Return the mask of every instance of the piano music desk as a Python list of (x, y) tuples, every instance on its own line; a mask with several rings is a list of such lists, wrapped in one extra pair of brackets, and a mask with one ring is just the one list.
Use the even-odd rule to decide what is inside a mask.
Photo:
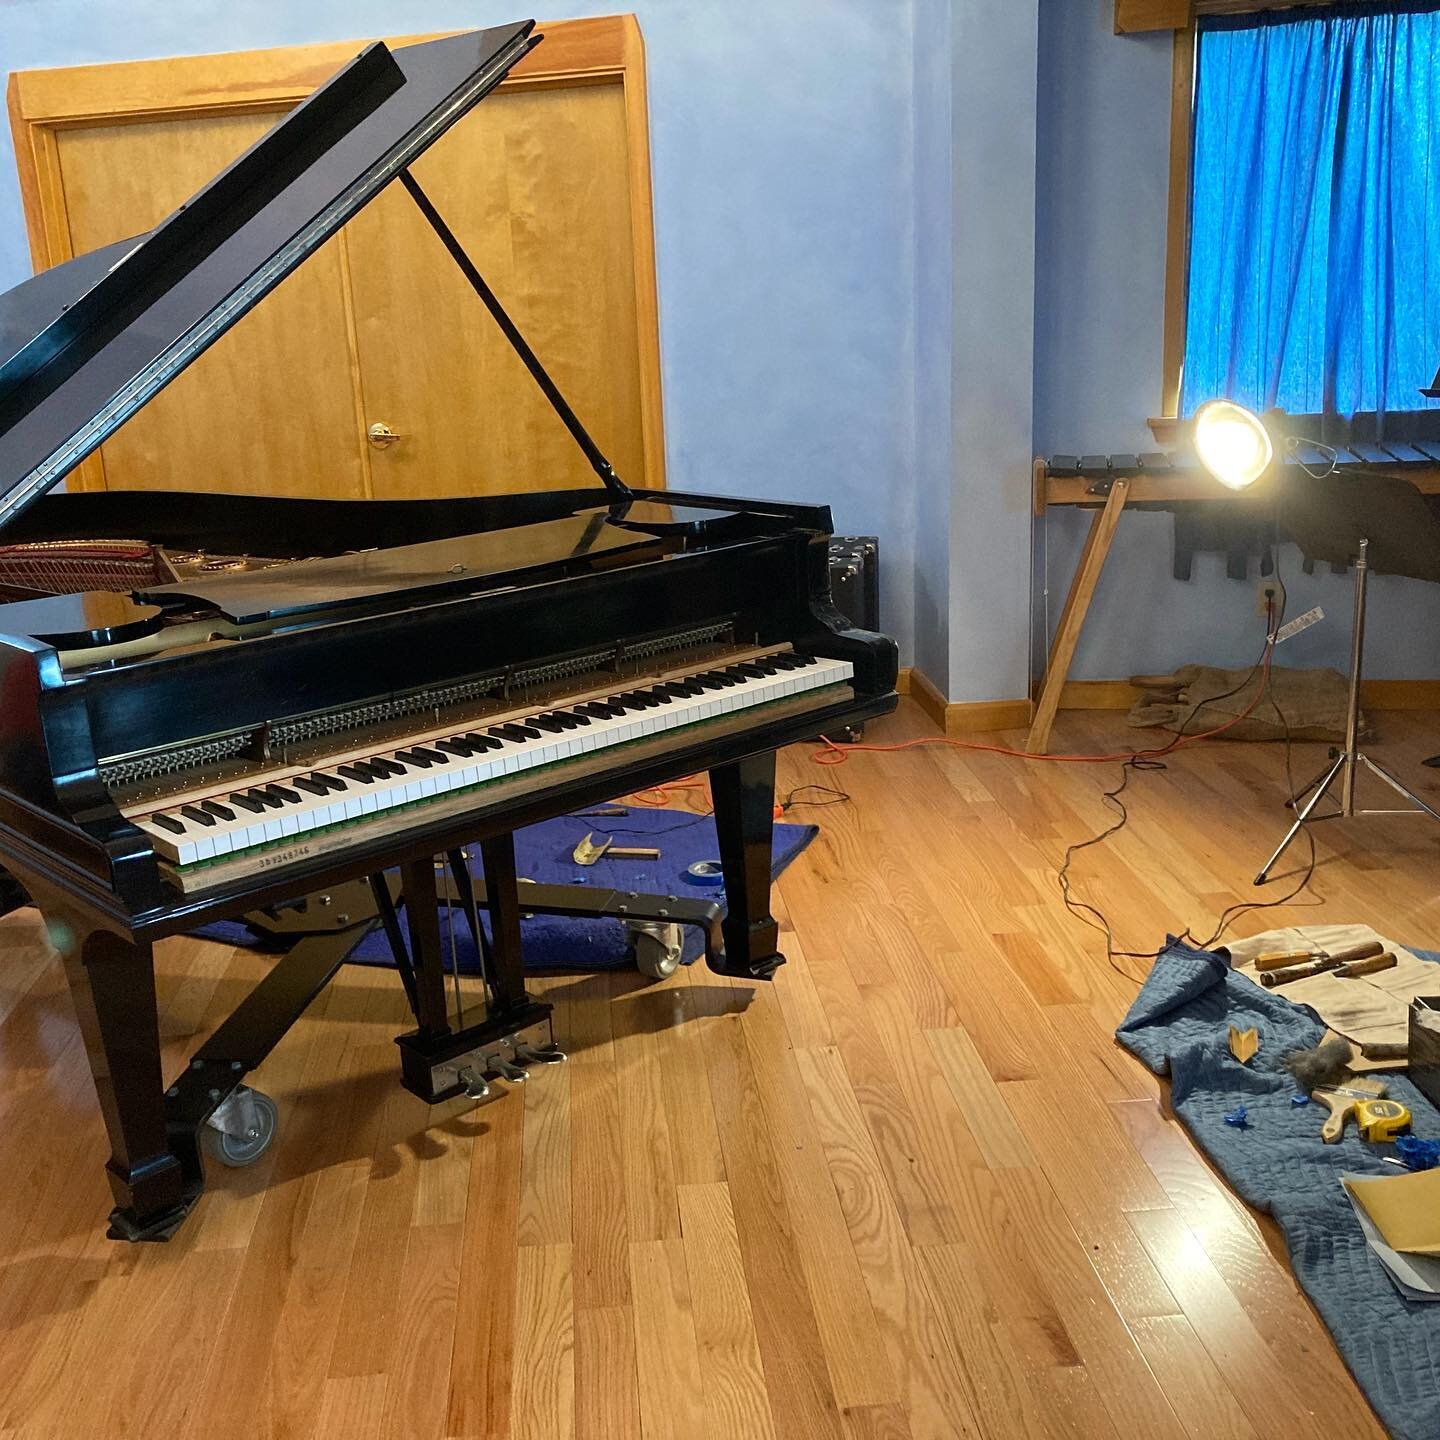
[[(1223, 500), (1242, 505), (1268, 506), (1275, 490), (1269, 477), (1244, 492), (1226, 490), (1186, 454), (1158, 454), (1068, 457), (1035, 460), (1033, 476), (1034, 514), (1041, 520), (1052, 505), (1091, 509), (1092, 521), (1063, 607), (1038, 693), (1026, 747), (1030, 754), (1047, 754), (1055, 716), (1083, 626), (1107, 559), (1121, 515), (1128, 507), (1173, 510), (1190, 503)], [(1424, 494), (1440, 494), (1440, 443), (1361, 445), (1337, 453), (1338, 469), (1364, 466), (1402, 475)], [(1329, 457), (1300, 451), (1309, 464), (1323, 463)]]

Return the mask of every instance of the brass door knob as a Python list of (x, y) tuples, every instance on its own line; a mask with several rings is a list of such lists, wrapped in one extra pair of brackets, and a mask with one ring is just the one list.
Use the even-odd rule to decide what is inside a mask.
[(368, 426), (367, 437), (372, 446), (379, 449), (386, 449), (404, 437), (391, 429), (389, 425), (378, 421)]

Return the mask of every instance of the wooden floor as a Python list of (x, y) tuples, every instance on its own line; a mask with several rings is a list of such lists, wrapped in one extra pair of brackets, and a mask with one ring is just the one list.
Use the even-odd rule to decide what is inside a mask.
[[(780, 884), (787, 964), (772, 987), (730, 984), (699, 966), (660, 986), (630, 976), (546, 981), (572, 1061), (481, 1108), (423, 1106), (395, 1083), (403, 1003), (392, 973), (347, 969), (256, 1076), (281, 1105), (281, 1139), (257, 1168), (214, 1174), (211, 1193), (170, 1245), (127, 1247), (105, 1241), (102, 1128), (62, 979), (31, 911), (0, 921), (0, 1436), (570, 1437), (849, 1437), (1284, 1437), (1383, 1434), (1290, 1275), (1277, 1236), (1225, 1190), (1167, 1114), (1163, 1088), (1110, 1040), (1135, 987), (1108, 967), (1097, 937), (1064, 914), (1053, 875), (1064, 846), (1103, 823), (1101, 770), (926, 748), (818, 770), (801, 750), (784, 756), (785, 782), (843, 784), (852, 802), (809, 812), (824, 832)], [(1248, 881), (1279, 831), (1280, 747), (1212, 744), (1132, 783), (1132, 828), (1078, 865), (1077, 881), (1140, 950), (1254, 892)], [(1440, 831), (1418, 820), (1335, 824), (1324, 834), (1314, 894), (1288, 910), (1242, 919), (1240, 934), (1285, 921), (1362, 920), (1418, 944), (1435, 942)], [(162, 949), (161, 1001), (175, 1065), (236, 1002), (264, 960), (182, 940)], [(1438, 747), (1436, 716), (1387, 716), (1381, 750), (1432, 797), (1438, 787), (1412, 762)], [(1112, 748), (1130, 737), (1119, 717), (1062, 715), (1056, 748)], [(928, 731), (908, 709), (869, 736), (893, 741)], [(1305, 745), (1296, 765), (1307, 776), (1324, 755)]]

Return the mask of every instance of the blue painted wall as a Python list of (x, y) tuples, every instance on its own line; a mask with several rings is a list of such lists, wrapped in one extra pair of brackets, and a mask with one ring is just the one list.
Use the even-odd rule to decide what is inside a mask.
[[(829, 501), (842, 531), (882, 534), (888, 574), (886, 623), (910, 654), (913, 553), (913, 416), (912, 26), (909, 0), (788, 0), (778, 5), (756, 0), (568, 0), (558, 8), (571, 17), (634, 8), (647, 41), (669, 475), (673, 485)], [(512, 20), (524, 13), (516, 0), (261, 0), (222, 6), (211, 0), (8, 0), (0, 6), (0, 71), (468, 27)], [(0, 150), (0, 289), (14, 284), (30, 271), (7, 129)]]
[[(1122, 452), (1155, 448), (1145, 419), (1159, 410), (1172, 42), (1168, 34), (1118, 37), (1113, 33), (1113, 0), (1041, 0), (1037, 264), (1035, 438), (1038, 453)], [(1076, 679), (1166, 672), (1183, 663), (1250, 664), (1263, 639), (1255, 607), (1254, 583), (1229, 581), (1220, 555), (1198, 555), (1189, 583), (1172, 579), (1172, 520), (1165, 514), (1125, 516), (1071, 671)], [(1367, 641), (1367, 673), (1394, 678), (1440, 675), (1440, 587), (1380, 576), (1373, 586)], [(1329, 619), (1281, 648), (1282, 664), (1345, 666), (1348, 653), (1350, 580), (1327, 573), (1303, 576), (1298, 551), (1286, 546), (1281, 561), (1293, 616), (1319, 603)], [(1053, 629), (1079, 554), (1088, 516), (1057, 510), (1036, 542), (1041, 568), (1048, 548), (1049, 618)]]

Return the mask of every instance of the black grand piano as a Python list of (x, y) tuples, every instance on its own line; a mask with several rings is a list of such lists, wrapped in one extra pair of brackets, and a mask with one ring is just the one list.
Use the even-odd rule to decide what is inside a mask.
[[(41, 274), (0, 299), (0, 857), (41, 909), (64, 962), (111, 1144), (112, 1237), (150, 1240), (170, 1236), (203, 1190), (202, 1134), (253, 1134), (259, 1094), (242, 1083), (341, 964), (344, 945), (300, 947), (285, 956), (176, 1077), (162, 1075), (152, 944), (210, 922), (366, 888), (386, 926), (417, 1027), (399, 1038), (402, 1083), (430, 1101), (475, 1089), (474, 1060), (508, 1044), (523, 1058), (563, 1059), (532, 1037), (550, 1009), (524, 991), (513, 829), (704, 768), (711, 778), (728, 908), (710, 963), (725, 974), (768, 981), (782, 962), (768, 896), (776, 747), (854, 726), (895, 707), (896, 649), (888, 638), (851, 629), (829, 601), (826, 507), (630, 489), (604, 458), (407, 167), (479, 101), (540, 38), (526, 22), (397, 49), (373, 44), (155, 231)], [(590, 488), (436, 501), (358, 502), (147, 493), (46, 493), (392, 180), (404, 186), (574, 436), (597, 475)], [(434, 858), (478, 845), (491, 927), (483, 1019), (457, 1023), (446, 1006)]]

